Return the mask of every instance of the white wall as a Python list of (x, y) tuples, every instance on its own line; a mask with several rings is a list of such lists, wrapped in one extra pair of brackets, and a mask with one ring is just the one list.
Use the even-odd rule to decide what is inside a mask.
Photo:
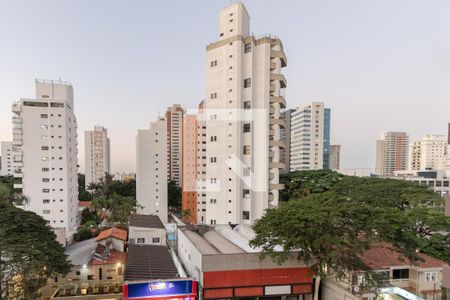
[(138, 208), (138, 214), (153, 214), (158, 215), (163, 223), (167, 223), (168, 215), (167, 182), (167, 123), (165, 118), (158, 118), (157, 122), (151, 123), (150, 129), (138, 130), (136, 150), (136, 181), (137, 203), (144, 208)]
[[(166, 233), (165, 229), (151, 228), (137, 227), (133, 226), (129, 226), (129, 240), (133, 245), (133, 243), (137, 244), (138, 242), (138, 238), (144, 238), (145, 240), (144, 244), (151, 245), (167, 245), (166, 240)], [(153, 242), (153, 238), (159, 238), (159, 242), (155, 243)]]
[(1, 142), (1, 153), (0, 151), (1, 159), (0, 172), (0, 176), (12, 176), (13, 174), (13, 161), (12, 146), (12, 142)]

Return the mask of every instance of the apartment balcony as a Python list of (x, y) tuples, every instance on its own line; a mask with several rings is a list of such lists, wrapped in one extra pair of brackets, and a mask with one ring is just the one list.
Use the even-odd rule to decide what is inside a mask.
[(23, 161), (14, 161), (13, 163), (14, 167), (19, 167), (19, 168), (23, 167)]
[(285, 54), (283, 50), (271, 50), (271, 58), (280, 58), (281, 62), (281, 67), (286, 67), (287, 65), (287, 59)]
[(276, 88), (274, 84), (270, 84), (270, 92), (273, 93), (275, 92)]
[(280, 184), (270, 183), (269, 185), (269, 189), (272, 190), (281, 190), (285, 188), (284, 184)]
[(269, 173), (269, 180), (273, 180), (275, 176), (274, 173), (270, 172)]
[(12, 106), (12, 112), (15, 113), (19, 114), (22, 110), (21, 104), (19, 103), (14, 103)]
[(277, 147), (286, 148), (286, 143), (284, 141), (278, 140), (269, 140), (269, 147)]
[(268, 196), (269, 200), (269, 201), (273, 201), (274, 199), (274, 195), (271, 193), (269, 193), (269, 198)]
[(15, 124), (22, 124), (22, 118), (18, 116), (13, 116), (12, 119), (12, 123)]
[(285, 108), (286, 106), (286, 102), (284, 97), (282, 96), (270, 96), (270, 102), (275, 103), (279, 103), (281, 107), (281, 108)]
[(24, 185), (23, 187), (23, 183), (14, 183), (13, 188), (16, 189), (23, 189)]
[(269, 168), (272, 169), (283, 169), (285, 168), (285, 164), (281, 162), (270, 162), (269, 164)]
[(23, 173), (19, 172), (21, 173), (15, 172), (13, 174), (14, 179), (15, 178), (23, 178)]
[(19, 128), (13, 128), (12, 130), (14, 135), (15, 134), (22, 134), (22, 132), (23, 132), (21, 127)]
[(269, 124), (272, 125), (279, 125), (283, 127), (284, 128), (286, 128), (286, 123), (284, 119), (282, 119), (270, 118)]
[(270, 80), (273, 81), (280, 81), (280, 86), (281, 88), (285, 88), (287, 86), (287, 82), (285, 76), (282, 74), (276, 74), (270, 73)]
[(276, 63), (272, 62), (270, 64), (270, 69), (271, 71), (276, 69)]

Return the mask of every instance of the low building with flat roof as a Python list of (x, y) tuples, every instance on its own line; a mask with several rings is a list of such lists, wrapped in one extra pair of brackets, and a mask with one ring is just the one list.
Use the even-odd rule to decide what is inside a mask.
[(242, 225), (232, 228), (228, 225), (209, 226), (205, 225), (179, 226), (177, 234), (177, 249), (178, 257), (182, 263), (188, 275), (198, 281), (199, 287), (199, 297), (205, 299), (233, 298), (246, 297), (280, 297), (285, 296), (289, 299), (312, 299), (313, 287), (313, 275), (309, 267), (294, 259), (290, 259), (279, 265), (270, 258), (260, 259), (259, 254), (259, 249), (254, 249), (249, 245), (249, 241), (254, 234), (249, 227)]
[(146, 215), (134, 214), (130, 216), (129, 227), (129, 240), (130, 244), (160, 245), (167, 246), (166, 231), (165, 227), (157, 215)]

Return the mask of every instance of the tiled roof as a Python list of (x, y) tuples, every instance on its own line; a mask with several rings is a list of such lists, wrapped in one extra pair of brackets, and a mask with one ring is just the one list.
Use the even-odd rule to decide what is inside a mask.
[(120, 251), (118, 251), (114, 249), (109, 250), (106, 246), (99, 244), (98, 244), (92, 256), (92, 258), (90, 264), (93, 265), (114, 265), (118, 263), (123, 264), (121, 265), (125, 264), (127, 255), (124, 253)]
[(125, 241), (127, 241), (127, 231), (123, 229), (119, 229), (119, 228), (114, 227), (103, 231), (97, 236), (96, 241), (98, 241), (111, 237)]
[(91, 201), (79, 201), (79, 206), (82, 207), (90, 207), (91, 205)]
[(164, 246), (150, 245), (141, 245), (131, 244), (128, 249), (128, 253), (125, 270), (124, 279), (128, 281), (158, 279), (166, 279), (175, 278), (178, 276), (178, 272), (173, 261), (170, 253), (168, 247)]
[[(397, 266), (407, 266), (414, 265), (408, 259), (397, 251), (394, 249), (396, 248), (389, 244), (384, 244), (375, 246), (368, 250), (363, 254), (361, 258), (364, 263), (371, 268), (375, 270), (385, 269), (390, 267)], [(434, 258), (422, 253), (417, 254), (424, 260), (417, 263), (419, 268), (430, 268), (443, 267), (444, 262)]]
[(130, 216), (130, 226), (139, 227), (150, 228), (154, 228), (165, 229), (165, 228), (159, 217), (155, 215), (150, 215), (134, 214)]

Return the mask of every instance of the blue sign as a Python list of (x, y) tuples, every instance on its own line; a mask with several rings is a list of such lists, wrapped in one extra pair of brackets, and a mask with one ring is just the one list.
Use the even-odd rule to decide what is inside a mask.
[(158, 297), (163, 297), (181, 295), (189, 295), (193, 294), (193, 280), (178, 280), (176, 281), (160, 281), (141, 283), (130, 283), (127, 285), (128, 295), (127, 299), (137, 299), (145, 297), (151, 298)]

